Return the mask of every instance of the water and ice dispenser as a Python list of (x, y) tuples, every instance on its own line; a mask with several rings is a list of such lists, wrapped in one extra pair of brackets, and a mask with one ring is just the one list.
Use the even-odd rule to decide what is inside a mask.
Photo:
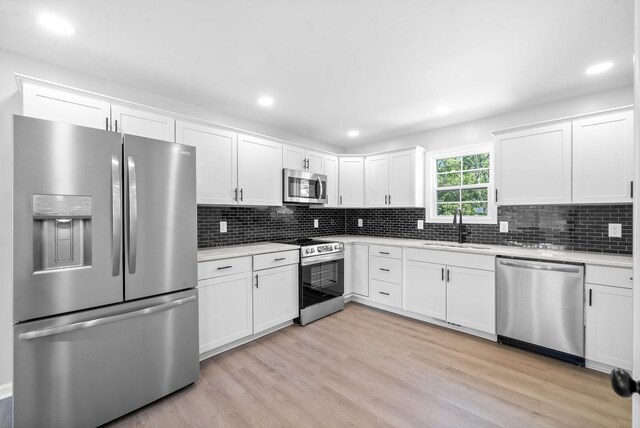
[(33, 230), (33, 249), (34, 273), (42, 273), (60, 269), (86, 267), (91, 266), (91, 232), (92, 200), (91, 196), (69, 195), (45, 195), (37, 194), (32, 196)]

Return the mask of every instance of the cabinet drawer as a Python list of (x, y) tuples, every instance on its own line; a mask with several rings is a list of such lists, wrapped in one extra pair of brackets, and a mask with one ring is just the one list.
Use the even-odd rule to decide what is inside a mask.
[(253, 256), (253, 263), (254, 265), (253, 270), (259, 270), (281, 266), (298, 263), (299, 261), (299, 250), (290, 250), (286, 251), (263, 254)]
[(375, 245), (370, 245), (370, 255), (374, 256), (390, 258), (397, 259), (402, 259), (402, 248), (400, 247), (383, 246)]
[(251, 257), (241, 257), (235, 258), (228, 259), (207, 261), (198, 263), (198, 280), (234, 274), (246, 272), (250, 272), (252, 269), (252, 262)]
[(585, 282), (589, 283), (607, 285), (626, 288), (633, 288), (633, 270), (629, 268), (611, 267), (605, 266), (587, 265), (586, 268)]
[(369, 278), (374, 279), (400, 284), (402, 281), (402, 260), (392, 259), (375, 256), (371, 256), (369, 266)]
[(398, 308), (402, 308), (402, 288), (400, 284), (395, 284), (371, 279), (370, 282), (370, 294), (369, 298), (373, 301)]
[(471, 253), (460, 251), (451, 251), (435, 250), (412, 248), (408, 248), (405, 252), (406, 259), (409, 260), (454, 266), (491, 271), (495, 271), (495, 256)]

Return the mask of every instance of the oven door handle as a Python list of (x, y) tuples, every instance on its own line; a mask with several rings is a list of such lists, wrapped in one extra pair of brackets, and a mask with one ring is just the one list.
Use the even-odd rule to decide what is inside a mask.
[(322, 255), (307, 257), (305, 258), (301, 258), (301, 263), (300, 261), (301, 266), (307, 266), (324, 262), (335, 261), (344, 259), (344, 252), (338, 252), (337, 253), (333, 253)]

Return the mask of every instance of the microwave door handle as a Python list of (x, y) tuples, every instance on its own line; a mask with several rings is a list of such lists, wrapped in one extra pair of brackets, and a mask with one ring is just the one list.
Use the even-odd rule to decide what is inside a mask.
[(319, 185), (319, 193), (317, 193), (317, 199), (322, 199), (323, 191), (323, 186), (322, 182), (320, 178), (317, 178), (316, 183), (316, 189)]
[(121, 211), (121, 192), (120, 169), (120, 158), (116, 155), (112, 155), (111, 164), (112, 207), (112, 276), (119, 276), (120, 272), (121, 235), (121, 224), (122, 220)]
[(129, 266), (129, 274), (135, 274), (136, 270), (137, 244), (137, 190), (136, 175), (135, 160), (130, 155), (128, 158), (128, 189), (129, 205), (128, 216), (129, 222), (128, 226)]

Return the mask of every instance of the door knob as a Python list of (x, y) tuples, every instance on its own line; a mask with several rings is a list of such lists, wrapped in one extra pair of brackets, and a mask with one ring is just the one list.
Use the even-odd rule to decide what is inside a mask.
[(629, 372), (623, 369), (616, 368), (611, 371), (611, 376), (610, 374), (612, 388), (619, 396), (627, 398), (629, 397), (634, 393), (640, 393), (640, 382), (634, 380)]

